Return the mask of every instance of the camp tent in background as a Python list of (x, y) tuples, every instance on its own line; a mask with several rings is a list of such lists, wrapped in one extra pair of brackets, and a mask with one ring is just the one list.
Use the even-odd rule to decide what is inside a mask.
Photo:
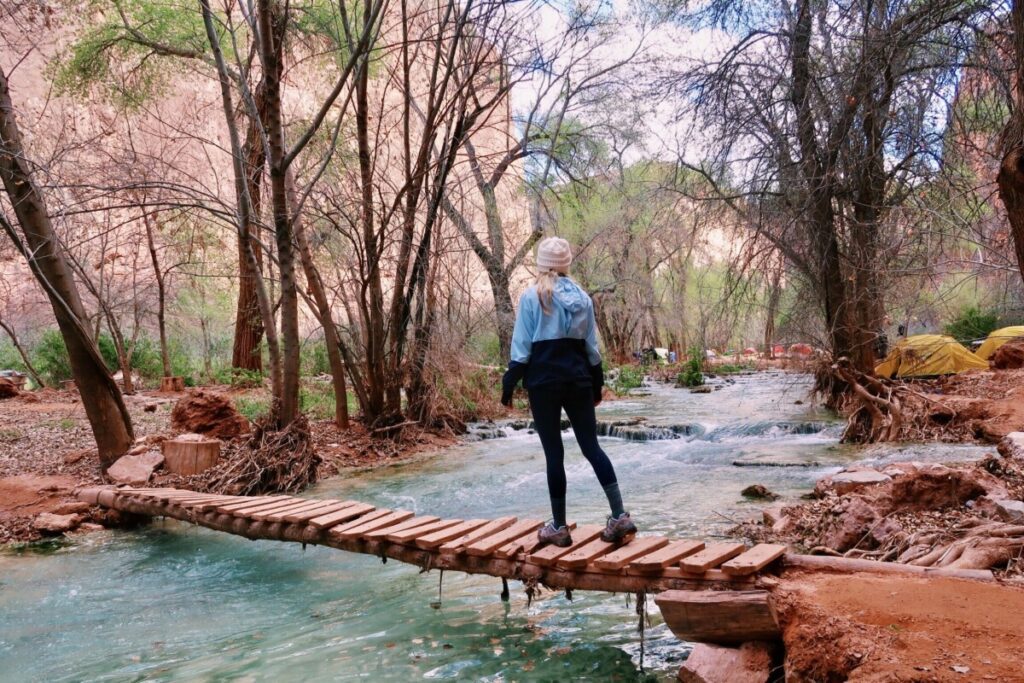
[(900, 340), (889, 354), (875, 369), (875, 373), (882, 377), (923, 377), (958, 373), (971, 369), (988, 369), (988, 363), (977, 356), (951, 337), (943, 335), (915, 335)]
[(998, 348), (1012, 339), (1020, 337), (1024, 337), (1024, 325), (1005, 327), (991, 332), (986, 339), (975, 352), (978, 357), (984, 360), (990, 360)]

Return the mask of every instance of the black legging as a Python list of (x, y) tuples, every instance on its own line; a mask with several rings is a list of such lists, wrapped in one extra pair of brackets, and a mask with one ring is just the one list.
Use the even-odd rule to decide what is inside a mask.
[(565, 499), (567, 485), (564, 464), (564, 449), (561, 434), (561, 412), (564, 408), (583, 454), (591, 464), (602, 486), (606, 487), (617, 482), (613, 466), (597, 440), (595, 409), (592, 387), (569, 384), (547, 384), (528, 391), (535, 426), (545, 454), (549, 495), (554, 499)]

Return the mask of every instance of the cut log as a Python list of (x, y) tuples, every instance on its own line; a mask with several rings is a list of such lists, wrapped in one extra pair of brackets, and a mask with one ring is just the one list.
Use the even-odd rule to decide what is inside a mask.
[(162, 441), (161, 448), (167, 470), (173, 473), (189, 476), (201, 473), (218, 463), (220, 452), (221, 441), (197, 434), (183, 434), (173, 439)]
[(705, 547), (705, 549), (693, 555), (683, 558), (679, 565), (683, 571), (694, 573), (703, 573), (709, 569), (714, 568), (742, 553), (745, 549), (745, 545), (741, 543), (715, 543)]
[(884, 562), (862, 559), (824, 556), (800, 555), (786, 552), (783, 557), (784, 567), (845, 573), (854, 572), (865, 572), (925, 576), (940, 576), (990, 581), (995, 579), (991, 570), (965, 569), (946, 567), (925, 567), (892, 562)]
[(688, 591), (670, 590), (655, 596), (655, 600), (669, 629), (681, 640), (725, 644), (736, 644), (757, 640), (772, 641), (782, 638), (775, 611), (770, 601), (769, 592), (761, 590), (741, 591)]
[(160, 393), (179, 393), (185, 390), (184, 378), (179, 376), (172, 376), (170, 377), (163, 377), (161, 380)]
[(752, 574), (761, 570), (782, 556), (788, 548), (784, 545), (770, 544), (759, 544), (720, 566), (726, 574), (741, 576)]
[(627, 567), (627, 573), (642, 574), (660, 572), (671, 565), (675, 564), (681, 559), (704, 549), (706, 545), (700, 541), (683, 540), (671, 542), (661, 549), (633, 560)]
[(664, 547), (669, 543), (667, 538), (658, 536), (638, 537), (629, 543), (609, 553), (598, 558), (593, 562), (593, 566), (602, 571), (620, 571), (633, 560)]

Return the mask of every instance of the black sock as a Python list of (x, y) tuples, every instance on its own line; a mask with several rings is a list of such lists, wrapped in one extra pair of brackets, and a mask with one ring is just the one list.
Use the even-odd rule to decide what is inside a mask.
[(566, 498), (551, 498), (551, 502), (553, 518), (553, 524), (556, 529), (567, 525), (566, 518)]
[(619, 487), (617, 482), (616, 482), (604, 487), (604, 491), (607, 497), (613, 517), (617, 518), (621, 516), (624, 512), (623, 504)]

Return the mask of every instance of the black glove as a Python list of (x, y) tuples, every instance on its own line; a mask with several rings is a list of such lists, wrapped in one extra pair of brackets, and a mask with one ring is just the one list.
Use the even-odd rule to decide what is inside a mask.
[(595, 403), (600, 402), (603, 397), (602, 389), (604, 384), (604, 376), (602, 363), (599, 363), (590, 367), (591, 381), (593, 396)]
[(516, 386), (525, 375), (527, 367), (525, 364), (512, 361), (503, 376), (502, 381), (502, 389), (501, 404), (512, 408), (512, 398)]

